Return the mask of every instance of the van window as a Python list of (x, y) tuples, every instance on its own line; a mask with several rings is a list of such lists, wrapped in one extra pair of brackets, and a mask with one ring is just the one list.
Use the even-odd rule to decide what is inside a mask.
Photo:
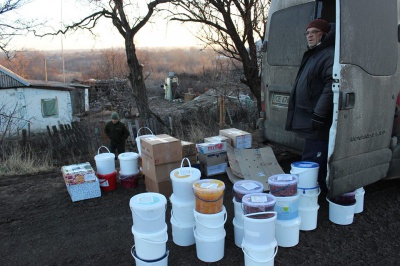
[(350, 64), (357, 65), (371, 75), (382, 76), (391, 75), (395, 73), (397, 66), (398, 54), (397, 31), (397, 0), (385, 0), (383, 5), (380, 1), (370, 0), (363, 0), (361, 4), (359, 1), (341, 1), (341, 47), (340, 62), (344, 64)]

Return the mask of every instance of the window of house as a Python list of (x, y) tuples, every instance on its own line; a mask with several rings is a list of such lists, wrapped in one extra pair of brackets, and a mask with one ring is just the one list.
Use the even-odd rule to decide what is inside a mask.
[(49, 99), (42, 99), (41, 102), (41, 108), (43, 117), (58, 117), (58, 102), (57, 98), (53, 98)]

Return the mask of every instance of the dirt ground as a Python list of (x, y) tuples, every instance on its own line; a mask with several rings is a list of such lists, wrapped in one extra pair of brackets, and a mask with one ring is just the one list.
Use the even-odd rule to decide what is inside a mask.
[[(113, 192), (102, 192), (102, 197), (78, 202), (72, 202), (66, 189), (61, 173), (57, 172), (43, 174), (7, 177), (0, 177), (0, 265), (136, 265), (131, 255), (131, 248), (134, 243), (131, 227), (133, 222), (129, 204), (130, 197), (147, 191), (142, 178), (136, 188), (125, 189), (120, 186)], [(328, 204), (322, 196), (319, 200), (318, 225), (314, 231), (301, 231), (299, 244), (290, 248), (279, 248), (275, 260), (276, 265), (399, 265), (400, 257), (400, 213), (399, 209), (400, 195), (400, 180), (378, 182), (365, 187), (364, 212), (355, 215), (353, 224), (346, 226), (337, 225), (329, 221), (328, 212)], [(166, 245), (170, 251), (169, 258), (169, 265), (244, 265), (244, 256), (242, 250), (235, 245), (233, 224), (234, 212), (232, 200), (232, 184), (225, 174), (212, 177), (222, 180), (226, 186), (224, 201), (228, 214), (228, 219), (225, 225), (226, 234), (224, 258), (212, 264), (203, 262), (197, 258), (195, 245), (182, 247), (173, 244), (170, 220), (171, 205), (168, 201), (166, 216), (169, 239)], [(280, 161), (284, 166), (289, 162)]]

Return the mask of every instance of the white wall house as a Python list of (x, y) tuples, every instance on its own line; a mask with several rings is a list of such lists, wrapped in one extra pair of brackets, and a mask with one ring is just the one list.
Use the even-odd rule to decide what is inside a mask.
[(20, 134), (23, 128), (31, 132), (46, 131), (48, 126), (63, 124), (71, 124), (73, 117), (73, 113), (71, 99), (71, 94), (76, 88), (60, 82), (26, 80), (1, 65), (0, 68), (0, 137), (11, 137)]

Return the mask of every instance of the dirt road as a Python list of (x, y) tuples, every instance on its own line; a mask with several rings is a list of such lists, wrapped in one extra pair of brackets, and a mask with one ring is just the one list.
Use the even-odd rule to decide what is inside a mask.
[[(60, 172), (31, 176), (0, 177), (0, 251), (0, 265), (134, 265), (135, 263), (130, 253), (133, 242), (133, 237), (131, 232), (132, 218), (128, 200), (135, 194), (145, 192), (145, 186), (141, 180), (137, 188), (125, 189), (119, 187), (113, 192), (103, 192), (102, 197), (73, 203), (70, 199)], [(399, 209), (400, 195), (400, 181), (380, 181), (366, 188), (364, 212), (355, 215), (353, 224), (346, 226), (335, 225), (328, 220), (328, 203), (321, 197), (318, 218), (318, 226), (316, 230), (300, 233), (300, 241), (297, 246), (289, 248), (279, 248), (274, 265), (399, 265), (400, 257), (400, 213)], [(225, 182), (226, 188), (224, 203), (228, 213), (228, 220), (225, 225), (226, 233), (224, 258), (220, 261), (210, 264), (198, 260), (195, 245), (187, 247), (179, 247), (173, 243), (169, 218), (171, 205), (168, 203), (167, 218), (169, 239), (167, 245), (170, 251), (169, 265), (245, 265), (242, 250), (234, 245), (232, 190), (232, 184), (224, 174), (216, 177)]]

